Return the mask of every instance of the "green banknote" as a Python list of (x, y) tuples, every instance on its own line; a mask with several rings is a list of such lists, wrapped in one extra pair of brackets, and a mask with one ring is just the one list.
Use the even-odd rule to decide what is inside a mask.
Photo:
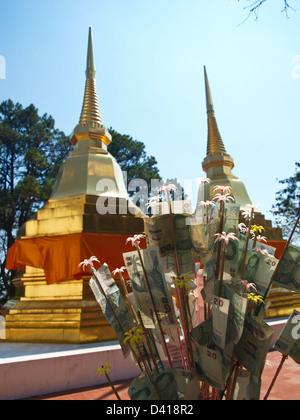
[(294, 245), (289, 245), (288, 248), (283, 256), (274, 279), (273, 284), (284, 288), (290, 290), (300, 293), (300, 248)]
[[(136, 304), (140, 311), (145, 328), (151, 328), (155, 329), (157, 327), (154, 305), (160, 320), (161, 325), (170, 328), (177, 328), (178, 325), (173, 303), (167, 285), (158, 247), (153, 247), (141, 251), (144, 266), (147, 276), (146, 280), (142, 265), (137, 251), (135, 251), (123, 254), (125, 264), (130, 277), (133, 292)], [(148, 280), (151, 295), (148, 291), (147, 280)], [(152, 303), (151, 294), (154, 301)]]
[(241, 338), (235, 348), (235, 356), (239, 363), (243, 366), (254, 376), (260, 378), (265, 364), (266, 359), (274, 333), (273, 329), (264, 321), (254, 316), (246, 316), (243, 333)]
[(105, 263), (99, 270), (95, 271), (95, 275), (90, 279), (89, 284), (100, 307), (106, 319), (111, 325), (115, 332), (125, 358), (130, 354), (131, 349), (128, 343), (124, 344), (124, 333), (133, 328), (134, 324), (133, 317), (124, 300), (119, 289), (111, 275), (108, 267)]

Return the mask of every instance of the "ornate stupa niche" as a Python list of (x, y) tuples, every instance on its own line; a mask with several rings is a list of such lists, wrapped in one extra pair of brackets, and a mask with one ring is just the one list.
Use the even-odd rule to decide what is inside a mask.
[(123, 265), (122, 253), (128, 250), (125, 244), (126, 238), (144, 230), (143, 215), (130, 199), (127, 192), (121, 168), (107, 149), (111, 141), (111, 135), (102, 123), (95, 80), (96, 71), (93, 46), (92, 29), (89, 28), (85, 92), (80, 119), (70, 138), (73, 149), (60, 169), (50, 199), (20, 230), (19, 239), (9, 251), (8, 259), (11, 271), (20, 266), (24, 268), (24, 274), (14, 281), (18, 298), (9, 302), (2, 311), (6, 316), (6, 341), (27, 342), (82, 343), (115, 340), (115, 333), (105, 319), (88, 285), (89, 273), (83, 274), (77, 265), (84, 259), (95, 255), (102, 263), (106, 262), (112, 270)]

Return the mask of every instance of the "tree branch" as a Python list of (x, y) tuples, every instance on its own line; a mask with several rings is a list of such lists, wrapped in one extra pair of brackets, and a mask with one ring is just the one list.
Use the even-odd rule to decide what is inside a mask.
[[(267, 0), (246, 0), (252, 4), (244, 7), (245, 10), (249, 9), (249, 14), (245, 20), (244, 23), (252, 14), (253, 16), (254, 13), (256, 21), (258, 18), (258, 16), (260, 8)], [(287, 2), (291, 0), (283, 0), (283, 9), (280, 11), (285, 13), (287, 18), (289, 17), (288, 14), (289, 9), (296, 11), (296, 10)], [(239, 1), (241, 0), (237, 0)]]

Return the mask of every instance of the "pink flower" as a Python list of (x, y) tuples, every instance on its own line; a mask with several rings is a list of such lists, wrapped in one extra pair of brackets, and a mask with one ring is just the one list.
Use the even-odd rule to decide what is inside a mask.
[(255, 204), (247, 204), (246, 208), (242, 213), (243, 217), (247, 220), (250, 220), (251, 214), (253, 219), (254, 217), (254, 212), (255, 210), (259, 210), (259, 205)]
[(93, 255), (90, 259), (86, 259), (78, 265), (78, 267), (82, 267), (82, 269), (85, 273), (85, 268), (88, 267), (94, 267), (93, 262), (97, 262), (100, 263), (100, 261), (94, 256)]
[(227, 203), (225, 202), (230, 202), (230, 200), (234, 201), (234, 198), (232, 197), (227, 193), (223, 195), (221, 194), (216, 194), (216, 196), (212, 199), (214, 200), (218, 201), (216, 202), (218, 203), (222, 201), (222, 202)]
[(177, 189), (177, 187), (173, 184), (169, 184), (168, 186), (164, 186), (159, 189), (159, 193), (160, 192), (164, 191), (165, 193), (168, 192), (173, 191), (171, 190), (176, 191)]
[(267, 238), (264, 236), (258, 235), (257, 238), (258, 241), (263, 242), (261, 241), (267, 242)]
[(224, 241), (227, 246), (228, 244), (230, 239), (234, 240), (239, 241), (239, 240), (234, 233), (232, 233), (226, 234), (226, 232), (222, 232), (222, 234), (219, 233), (214, 235), (217, 236), (215, 243), (219, 241), (225, 240)]
[(125, 269), (126, 271), (126, 267), (124, 266), (120, 268), (116, 268), (112, 273), (112, 275), (120, 274), (124, 272)]
[(254, 283), (250, 283), (246, 280), (242, 280), (241, 283), (244, 287), (246, 291), (248, 291), (252, 288), (253, 289), (257, 292), (257, 289), (255, 284)]
[(211, 180), (209, 178), (203, 177), (200, 177), (196, 178), (196, 180), (197, 181), (201, 184), (208, 183), (210, 183)]
[(244, 234), (248, 232), (248, 228), (247, 227), (244, 223), (240, 223), (238, 226), (238, 227), (240, 231), (240, 232)]
[(152, 206), (155, 202), (159, 202), (159, 200), (163, 197), (159, 196), (154, 196), (153, 198), (152, 196), (147, 204), (147, 208), (152, 207)]
[(259, 252), (261, 254), (271, 257), (273, 257), (273, 255), (269, 254), (269, 252), (265, 249), (255, 248), (254, 251)]
[(215, 191), (220, 190), (223, 194), (224, 192), (226, 193), (230, 193), (232, 190), (230, 186), (219, 186), (219, 185), (215, 187), (213, 191)]
[(201, 201), (198, 206), (203, 206), (204, 208), (204, 205), (207, 209), (209, 206), (215, 206), (215, 203), (212, 201)]
[(145, 235), (135, 235), (132, 237), (127, 238), (126, 243), (127, 245), (130, 241), (133, 247), (134, 246), (139, 247), (141, 239), (145, 237)]

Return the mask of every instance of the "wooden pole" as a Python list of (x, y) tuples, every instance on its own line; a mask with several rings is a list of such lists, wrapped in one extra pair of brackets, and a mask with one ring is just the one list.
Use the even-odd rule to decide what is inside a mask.
[(241, 270), (240, 277), (241, 281), (243, 278), (245, 267), (247, 254), (250, 237), (251, 229), (253, 218), (254, 209), (252, 207), (249, 220), (248, 229), (247, 235), (245, 248), (243, 256), (243, 260)]
[[(125, 336), (125, 332), (121, 323), (114, 309), (103, 288), (100, 281), (98, 280), (97, 276), (97, 272), (93, 266), (90, 266), (90, 271), (91, 269), (92, 273), (97, 281), (102, 293), (104, 296), (113, 314), (124, 336)], [(139, 366), (138, 358), (132, 346), (129, 343), (132, 352)]]
[(268, 399), (271, 392), (280, 373), (283, 367), (285, 361), (287, 360), (288, 356), (283, 355), (282, 358), (281, 362), (270, 385), (270, 386), (264, 398), (264, 400), (266, 400)]
[(141, 263), (144, 276), (147, 288), (151, 301), (154, 311), (158, 327), (162, 338), (164, 349), (168, 359), (169, 365), (172, 370), (173, 366), (171, 358), (165, 339), (164, 334), (159, 317), (157, 311), (154, 301), (152, 293), (147, 274), (142, 257), (140, 249), (138, 245), (136, 245), (136, 248), (138, 252), (139, 258)]
[(105, 375), (112, 389), (118, 400), (122, 400), (121, 399), (114, 386), (110, 379), (109, 375), (105, 372)]

